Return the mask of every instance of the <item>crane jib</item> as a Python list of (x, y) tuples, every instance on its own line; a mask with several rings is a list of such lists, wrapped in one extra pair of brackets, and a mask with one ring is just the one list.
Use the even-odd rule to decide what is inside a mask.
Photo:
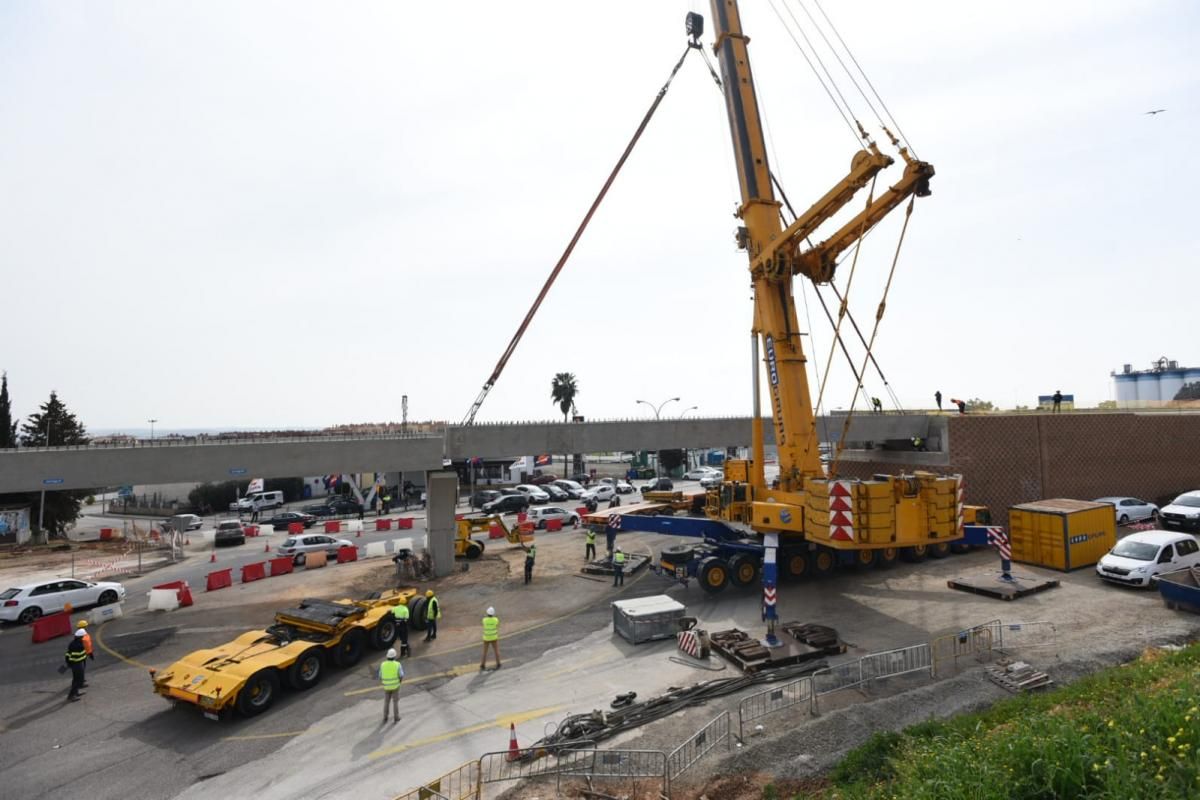
[(781, 446), (786, 440), (785, 426), (779, 387), (779, 378), (773, 336), (768, 334), (764, 336), (764, 346), (767, 362), (769, 380), (771, 384), (772, 401), (774, 409), (774, 417), (777, 435), (777, 444)]

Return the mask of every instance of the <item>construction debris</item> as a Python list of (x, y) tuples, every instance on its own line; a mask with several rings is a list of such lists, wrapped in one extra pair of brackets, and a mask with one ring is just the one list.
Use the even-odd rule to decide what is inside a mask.
[(1029, 664), (1023, 661), (1009, 662), (1003, 660), (985, 668), (990, 680), (1013, 694), (1051, 686), (1054, 682), (1046, 673), (1036, 670)]

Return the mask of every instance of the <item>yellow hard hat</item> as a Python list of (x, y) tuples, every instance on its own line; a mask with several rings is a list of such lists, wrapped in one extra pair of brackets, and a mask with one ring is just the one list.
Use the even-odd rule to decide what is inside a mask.
[(88, 620), (84, 619), (77, 622), (76, 627), (79, 628), (84, 628), (88, 626)]
[(426, 597), (429, 598), (434, 596), (434, 594), (433, 590), (427, 590), (425, 594)]

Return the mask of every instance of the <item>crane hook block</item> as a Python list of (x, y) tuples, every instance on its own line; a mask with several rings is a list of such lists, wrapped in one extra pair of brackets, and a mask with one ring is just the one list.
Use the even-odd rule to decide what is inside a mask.
[(693, 45), (698, 45), (704, 31), (704, 19), (702, 15), (694, 12), (688, 12), (686, 16), (685, 25), (687, 34), (691, 37)]

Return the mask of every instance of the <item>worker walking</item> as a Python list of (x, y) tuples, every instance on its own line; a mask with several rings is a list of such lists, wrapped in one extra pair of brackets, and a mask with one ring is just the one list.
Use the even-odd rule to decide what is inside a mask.
[(939, 390), (935, 390), (935, 400), (939, 411), (943, 410), (942, 409), (942, 394)]
[(387, 723), (389, 718), (389, 704), (391, 708), (394, 725), (400, 721), (400, 716), (398, 707), (399, 691), (404, 675), (402, 665), (399, 660), (396, 649), (392, 648), (387, 651), (385, 660), (380, 665), (378, 675), (384, 691), (384, 712), (383, 723)]
[(624, 574), (625, 555), (620, 547), (616, 546), (613, 556), (612, 562), (614, 573), (614, 581), (613, 586), (623, 586), (624, 578)]
[(426, 636), (424, 641), (428, 642), (437, 638), (437, 623), (441, 616), (440, 603), (432, 590), (427, 590), (426, 595), (426, 605), (425, 609), (426, 623)]
[[(89, 660), (95, 660), (92, 638), (86, 629), (89, 622), (85, 619), (79, 621), (76, 626), (77, 630), (82, 631), (83, 634), (81, 638), (84, 646), (85, 651)], [(87, 688), (88, 684), (86, 678), (86, 660), (84, 663), (84, 680), (82, 686)]]
[(85, 683), (85, 662), (88, 656), (83, 641), (86, 632), (81, 628), (76, 630), (74, 635), (65, 652), (65, 662), (72, 674), (72, 682), (67, 697), (68, 701), (79, 701), (81, 694), (81, 690)]
[(595, 542), (596, 536), (594, 530), (588, 529), (586, 536), (585, 557), (585, 561), (590, 561), (596, 557), (596, 551)]
[(400, 652), (402, 657), (410, 655), (410, 650), (408, 640), (408, 630), (410, 614), (407, 604), (401, 603), (392, 608), (392, 613), (395, 621), (396, 631), (396, 639), (400, 641)]
[(531, 582), (536, 555), (536, 544), (531, 543), (526, 555), (524, 566), (524, 582), (527, 586)]
[(1060, 413), (1060, 409), (1063, 398), (1061, 391), (1057, 389), (1052, 398), (1053, 402), (1053, 413)]
[(480, 667), (481, 672), (486, 669), (486, 662), (489, 646), (494, 651), (496, 664), (495, 669), (499, 669), (501, 664), (498, 646), (500, 623), (493, 607), (489, 607), (486, 611), (486, 615), (482, 620), (482, 634), (483, 648)]

